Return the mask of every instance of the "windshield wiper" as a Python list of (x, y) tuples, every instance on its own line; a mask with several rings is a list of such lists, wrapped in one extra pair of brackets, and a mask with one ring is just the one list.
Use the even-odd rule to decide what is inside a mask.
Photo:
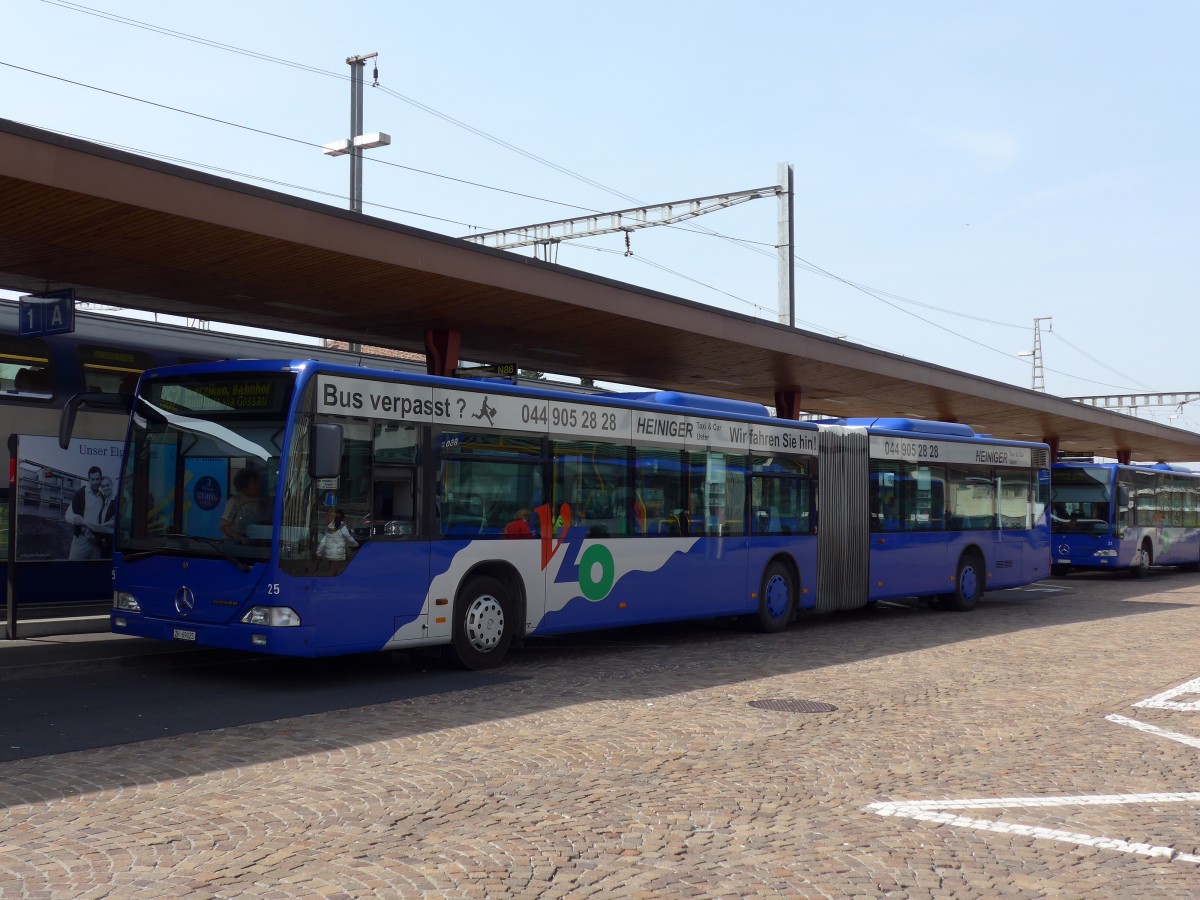
[(122, 557), (124, 561), (132, 561), (165, 552), (163, 547), (153, 549), (129, 552), (123, 552)]
[(201, 536), (178, 533), (166, 533), (165, 538), (185, 539), (203, 542), (215, 549), (241, 572), (249, 572), (253, 569), (250, 565), (229, 552), (222, 540)]

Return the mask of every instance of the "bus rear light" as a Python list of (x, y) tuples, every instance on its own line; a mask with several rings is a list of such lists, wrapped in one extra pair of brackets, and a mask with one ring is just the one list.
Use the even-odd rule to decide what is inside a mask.
[(299, 615), (290, 608), (284, 607), (262, 606), (254, 606), (241, 619), (242, 623), (256, 626), (279, 627), (297, 627), (301, 624)]
[(117, 590), (114, 594), (114, 608), (130, 612), (140, 612), (140, 604), (134, 595), (130, 593)]

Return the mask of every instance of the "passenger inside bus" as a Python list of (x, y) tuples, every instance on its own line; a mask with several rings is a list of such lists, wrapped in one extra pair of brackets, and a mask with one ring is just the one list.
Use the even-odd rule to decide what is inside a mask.
[(503, 536), (508, 539), (533, 538), (534, 534), (530, 524), (531, 510), (527, 508), (517, 510), (512, 520), (503, 528)]
[(265, 505), (261, 496), (262, 478), (257, 469), (246, 467), (238, 471), (233, 480), (234, 493), (227, 502), (221, 521), (221, 529), (226, 538), (237, 543), (249, 543), (248, 530), (249, 525), (261, 524), (265, 513)]

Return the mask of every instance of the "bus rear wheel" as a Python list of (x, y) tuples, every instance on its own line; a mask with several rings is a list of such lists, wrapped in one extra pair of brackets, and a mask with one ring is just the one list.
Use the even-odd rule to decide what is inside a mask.
[(986, 576), (983, 561), (976, 552), (967, 552), (960, 559), (957, 571), (954, 592), (942, 597), (941, 608), (956, 611), (969, 611), (973, 609), (984, 592)]
[(751, 626), (756, 630), (765, 633), (776, 633), (784, 630), (792, 619), (796, 606), (796, 592), (795, 581), (789, 567), (780, 561), (773, 561), (765, 568), (760, 588), (757, 613), (749, 617)]
[(514, 625), (513, 606), (508, 590), (500, 580), (490, 577), (479, 577), (471, 581), (461, 593), (456, 604), (452, 641), (453, 656), (464, 669), (477, 670), (496, 667), (501, 663), (511, 643)]

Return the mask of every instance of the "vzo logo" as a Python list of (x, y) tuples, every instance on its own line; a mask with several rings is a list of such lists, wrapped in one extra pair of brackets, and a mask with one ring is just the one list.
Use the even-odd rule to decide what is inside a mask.
[[(603, 544), (595, 543), (586, 548), (579, 559), (577, 575), (581, 593), (589, 602), (599, 602), (609, 595), (615, 583), (615, 562), (611, 550)], [(541, 566), (543, 572), (560, 548), (567, 543), (566, 538), (571, 521), (571, 510), (569, 505), (564, 503), (560, 508), (557, 520), (552, 520), (551, 507), (546, 503), (535, 510), (540, 525), (542, 557)], [(558, 530), (557, 541), (553, 532), (557, 525)]]

